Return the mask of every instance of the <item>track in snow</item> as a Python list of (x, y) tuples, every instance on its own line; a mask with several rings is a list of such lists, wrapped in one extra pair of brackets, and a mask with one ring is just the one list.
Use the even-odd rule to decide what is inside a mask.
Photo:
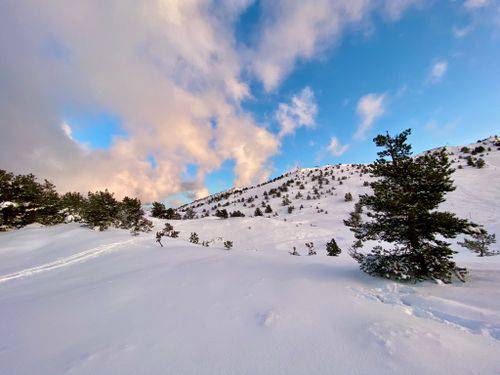
[(134, 238), (126, 241), (102, 245), (72, 255), (67, 257), (61, 258), (51, 262), (9, 274), (0, 277), (0, 283), (15, 279), (33, 275), (44, 272), (72, 265), (72, 264), (86, 261), (90, 259), (95, 258), (111, 251), (119, 247), (136, 242), (139, 238)]

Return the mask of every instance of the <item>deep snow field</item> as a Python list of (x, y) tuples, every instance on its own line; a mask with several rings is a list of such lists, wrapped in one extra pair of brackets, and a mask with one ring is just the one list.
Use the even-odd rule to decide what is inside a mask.
[[(343, 222), (354, 203), (344, 201), (344, 193), (351, 192), (354, 197), (368, 190), (357, 166), (328, 167), (298, 170), (277, 181), (216, 201), (209, 198), (191, 205), (199, 214), (220, 204), (229, 211), (240, 209), (247, 217), (223, 220), (213, 217), (169, 222), (182, 233), (178, 239), (166, 238), (162, 248), (154, 240), (155, 231), (134, 237), (124, 230), (93, 231), (72, 223), (50, 227), (32, 226), (0, 235), (0, 374), (374, 374), (500, 374), (500, 256), (480, 258), (455, 244), (457, 264), (467, 266), (471, 273), (469, 282), (405, 284), (371, 277), (362, 273), (346, 252), (353, 238)], [(465, 166), (454, 174), (457, 190), (449, 195), (445, 208), (482, 224), (491, 232), (500, 234), (500, 152), (495, 148), (484, 156), (487, 165), (482, 169)], [(249, 217), (262, 200), (263, 193), (291, 178), (296, 179), (289, 187), (288, 195), (295, 209), (290, 215), (280, 203), (283, 197), (268, 199), (278, 216)], [(321, 188), (317, 199), (294, 198), (299, 190), (298, 180), (304, 183), (304, 196), (314, 188), (319, 173), (332, 172), (329, 183)], [(326, 257), (324, 244), (334, 237), (344, 252), (338, 257)], [(197, 232), (202, 240), (214, 240), (209, 248), (187, 242), (190, 232)], [(304, 244), (313, 240), (318, 255), (308, 256)], [(234, 241), (233, 249), (225, 251), (221, 239)], [(459, 148), (449, 148), (459, 165)], [(165, 220), (155, 219), (156, 231), (163, 227)], [(294, 245), (303, 256), (288, 255)], [(346, 177), (341, 186), (337, 181), (340, 176)], [(248, 198), (256, 196), (255, 202), (247, 203)]]

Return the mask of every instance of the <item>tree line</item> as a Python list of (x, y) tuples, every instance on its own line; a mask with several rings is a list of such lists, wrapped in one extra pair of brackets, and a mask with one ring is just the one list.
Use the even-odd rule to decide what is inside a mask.
[(145, 218), (145, 214), (140, 200), (136, 198), (125, 197), (120, 201), (115, 198), (113, 193), (107, 190), (103, 191), (90, 192), (85, 196), (77, 192), (68, 192), (62, 195), (58, 193), (54, 184), (47, 179), (40, 183), (33, 174), (18, 175), (0, 169), (0, 230), (17, 229), (30, 224), (37, 223), (45, 225), (54, 225), (66, 222), (79, 222), (88, 227), (102, 231), (112, 227), (130, 230), (132, 234), (137, 234), (142, 231), (147, 232), (151, 230), (153, 225), (151, 221)]

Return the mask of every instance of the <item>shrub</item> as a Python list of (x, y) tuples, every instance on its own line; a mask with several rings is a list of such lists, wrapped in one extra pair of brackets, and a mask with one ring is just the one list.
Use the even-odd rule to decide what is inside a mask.
[(197, 233), (196, 232), (192, 232), (190, 236), (189, 241), (190, 242), (194, 244), (198, 244), (199, 242), (199, 237)]
[(344, 199), (347, 203), (348, 202), (353, 200), (352, 194), (349, 192), (345, 194)]
[(228, 250), (230, 250), (233, 246), (233, 242), (228, 240), (224, 242), (224, 247)]
[(326, 251), (328, 256), (336, 256), (340, 255), (341, 251), (341, 250), (338, 246), (334, 238), (332, 238), (326, 245)]
[(228, 213), (226, 209), (221, 209), (223, 210), (217, 210), (215, 214), (215, 216), (223, 219), (227, 219), (228, 217)]

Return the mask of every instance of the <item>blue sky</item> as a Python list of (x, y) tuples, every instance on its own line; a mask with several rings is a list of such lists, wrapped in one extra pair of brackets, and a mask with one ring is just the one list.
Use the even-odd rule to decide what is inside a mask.
[[(41, 39), (39, 53), (50, 68), (59, 67), (53, 112), (68, 126), (70, 140), (82, 150), (82, 158), (102, 160), (102, 166), (111, 161), (123, 166), (111, 184), (119, 178), (125, 192), (133, 191), (148, 199), (140, 184), (126, 179), (144, 180), (151, 192), (160, 184), (171, 186), (149, 194), (173, 204), (241, 184), (254, 183), (283, 173), (296, 166), (307, 167), (332, 163), (371, 162), (377, 154), (371, 139), (380, 132), (397, 132), (409, 127), (413, 129), (412, 142), (416, 152), (441, 145), (464, 144), (499, 132), (500, 114), (500, 4), (494, 0), (436, 1), (417, 0), (369, 2), (323, 0), (319, 2), (255, 1), (215, 2), (214, 9), (180, 7), (169, 15), (190, 11), (190, 17), (198, 17), (204, 29), (167, 21), (165, 34), (149, 40), (151, 19), (144, 20), (145, 27), (130, 35), (139, 41), (127, 55), (117, 47), (116, 54), (124, 62), (116, 64), (113, 50), (108, 51), (99, 39), (99, 33), (112, 32), (109, 25), (94, 24), (95, 33), (87, 41), (76, 39), (69, 24), (56, 30), (44, 30), (47, 37)], [(103, 167), (101, 180), (96, 173), (90, 178), (99, 188), (111, 178)], [(56, 179), (58, 175), (43, 164), (38, 168)], [(207, 42), (202, 34), (213, 29), (212, 41)], [(204, 47), (208, 53), (196, 55)], [(167, 173), (176, 174), (169, 182)]]

